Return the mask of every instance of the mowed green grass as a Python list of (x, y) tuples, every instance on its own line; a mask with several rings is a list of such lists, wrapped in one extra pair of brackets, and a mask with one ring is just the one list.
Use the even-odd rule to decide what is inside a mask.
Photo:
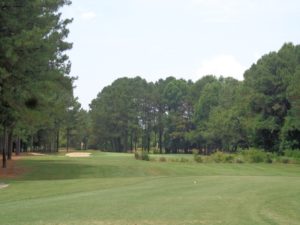
[(89, 225), (106, 224), (113, 225), (156, 224), (160, 225), (199, 224), (257, 225), (262, 224), (300, 224), (300, 165), (287, 164), (221, 164), (213, 163), (199, 164), (192, 162), (192, 156), (189, 162), (149, 162), (135, 160), (131, 154), (118, 154), (97, 152), (93, 151), (91, 158), (69, 158), (63, 155), (26, 157), (17, 163), (27, 169), (27, 173), (17, 179), (6, 180), (10, 187), (0, 190), (0, 224), (14, 225), (12, 224), (45, 225), (53, 224), (62, 225)]

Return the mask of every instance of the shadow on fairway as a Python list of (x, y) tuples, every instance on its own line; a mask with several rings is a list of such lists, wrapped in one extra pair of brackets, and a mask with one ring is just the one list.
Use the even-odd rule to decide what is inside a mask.
[(18, 179), (25, 180), (55, 180), (68, 179), (91, 178), (102, 178), (114, 176), (118, 176), (121, 172), (122, 168), (118, 166), (110, 165), (95, 165), (83, 164), (75, 161), (71, 162), (66, 160), (52, 161), (54, 160), (27, 160), (22, 163), (25, 168), (26, 168), (27, 172)]

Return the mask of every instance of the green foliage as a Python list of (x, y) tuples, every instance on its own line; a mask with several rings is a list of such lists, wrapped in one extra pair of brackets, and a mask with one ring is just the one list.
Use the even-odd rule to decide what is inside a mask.
[(281, 157), (280, 160), (282, 163), (287, 164), (291, 162), (290, 158), (288, 157)]
[(273, 155), (272, 154), (268, 152), (267, 154), (266, 152), (265, 158), (265, 162), (268, 163), (272, 163), (273, 161)]
[(218, 151), (214, 153), (210, 156), (213, 161), (217, 163), (220, 163), (225, 161), (225, 154), (222, 152)]
[(298, 149), (296, 150), (285, 150), (284, 152), (284, 156), (293, 158), (298, 159), (300, 159), (300, 150)]
[[(299, 64), (295, 59), (299, 58), (299, 47), (288, 43), (283, 46), (278, 52), (272, 52), (264, 56), (245, 73), (245, 85), (250, 88), (249, 94), (251, 94), (252, 98), (249, 103), (252, 116), (251, 128), (254, 130), (253, 135), (253, 145), (256, 147), (274, 151), (278, 151), (281, 145), (283, 149), (291, 145), (289, 143), (296, 141), (298, 137), (289, 131), (298, 130), (298, 129), (289, 125), (290, 121), (295, 115), (291, 116), (296, 107), (292, 99), (298, 99), (298, 95), (295, 88), (292, 87), (299, 79), (299, 75), (297, 71)], [(286, 121), (287, 116), (292, 117)], [(297, 148), (297, 143), (294, 147), (292, 148)], [(294, 97), (288, 97), (289, 95)]]
[(186, 157), (181, 157), (180, 160), (180, 162), (184, 163), (189, 162), (189, 159), (185, 158)]
[(165, 157), (161, 156), (160, 158), (159, 156), (159, 161), (162, 162), (166, 162), (167, 160)]
[(202, 163), (203, 161), (202, 157), (200, 155), (196, 154), (194, 154), (194, 161), (198, 163)]
[(263, 151), (254, 149), (250, 149), (248, 150), (244, 150), (242, 153), (245, 159), (250, 162), (253, 163), (257, 163), (264, 162), (266, 157), (266, 155)]
[(63, 18), (59, 12), (61, 7), (71, 4), (69, 0), (57, 1), (31, 1), (5, 0), (0, 2), (0, 114), (0, 126), (8, 129), (12, 132), (14, 137), (20, 137), (24, 143), (33, 148), (33, 139), (35, 149), (40, 149), (52, 151), (57, 151), (59, 146), (58, 139), (60, 127), (73, 97), (73, 83), (75, 78), (68, 76), (71, 64), (68, 57), (65, 52), (72, 48), (72, 44), (65, 41), (69, 33), (69, 31), (67, 27), (73, 20)]
[[(277, 52), (272, 52), (263, 56), (244, 73), (245, 81), (239, 81), (232, 78), (217, 78), (212, 75), (204, 77), (195, 82), (169, 77), (165, 79), (161, 79), (155, 83), (149, 83), (139, 77), (133, 78), (121, 78), (115, 81), (109, 86), (103, 89), (92, 103), (90, 113), (93, 126), (93, 140), (95, 145), (111, 151), (125, 152), (138, 148), (149, 150), (153, 148), (159, 149), (159, 153), (187, 153), (192, 149), (199, 149), (204, 152), (210, 153), (218, 150), (228, 153), (232, 153), (251, 147), (269, 152), (282, 152), (287, 149), (300, 149), (300, 143), (300, 100), (300, 72), (299, 68), (300, 46), (287, 43)], [(242, 160), (249, 161), (272, 161), (257, 153)], [(230, 157), (227, 161), (234, 161)]]
[(234, 161), (234, 156), (231, 154), (226, 154), (224, 158), (224, 161), (228, 163), (233, 163)]
[(213, 162), (220, 163), (233, 163), (235, 158), (234, 155), (218, 151), (216, 152), (215, 152), (211, 155), (208, 157), (208, 160)]
[(239, 164), (244, 163), (244, 161), (241, 157), (237, 157), (235, 160), (235, 162)]
[(149, 152), (143, 151), (136, 151), (134, 154), (135, 159), (139, 160), (150, 161), (150, 157), (148, 153)]
[(199, 150), (197, 149), (192, 149), (192, 154), (194, 155), (198, 155), (199, 154)]

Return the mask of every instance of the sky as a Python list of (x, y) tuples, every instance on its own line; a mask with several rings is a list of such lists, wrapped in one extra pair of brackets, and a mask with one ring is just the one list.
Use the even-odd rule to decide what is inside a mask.
[(205, 75), (212, 74), (226, 77), (230, 76), (243, 81), (243, 73), (263, 55), (273, 51), (278, 51), (285, 42), (300, 43), (300, 31), (299, 27), (300, 15), (300, 0), (156, 0), (73, 0), (72, 5), (62, 9), (63, 17), (75, 19), (69, 27), (70, 34), (67, 40), (73, 43), (73, 49), (68, 52), (72, 65), (71, 75), (76, 77), (74, 95), (78, 97), (83, 108), (88, 109), (91, 102), (104, 87), (109, 85), (118, 78), (139, 76), (150, 82), (170, 76), (196, 81)]

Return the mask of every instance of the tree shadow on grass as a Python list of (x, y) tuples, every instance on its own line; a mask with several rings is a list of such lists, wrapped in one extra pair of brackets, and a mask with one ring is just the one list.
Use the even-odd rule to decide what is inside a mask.
[(68, 179), (91, 178), (104, 178), (113, 176), (117, 177), (121, 172), (122, 168), (118, 166), (108, 165), (97, 165), (83, 164), (79, 162), (73, 161), (71, 162), (67, 160), (61, 160), (57, 161), (49, 160), (27, 160), (22, 162), (22, 166), (25, 167), (27, 172), (22, 175), (19, 179), (22, 180), (57, 180)]

